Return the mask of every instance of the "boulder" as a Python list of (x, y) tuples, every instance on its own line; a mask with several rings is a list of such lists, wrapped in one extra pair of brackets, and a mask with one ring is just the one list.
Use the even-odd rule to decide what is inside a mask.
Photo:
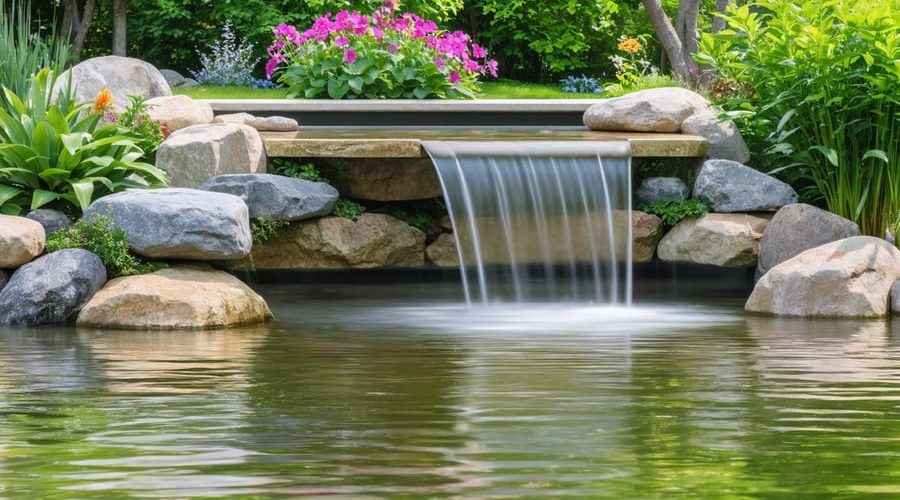
[(0, 294), (0, 324), (27, 325), (34, 325), (64, 322), (74, 317), (88, 301), (106, 282), (106, 270), (100, 258), (93, 253), (80, 249), (68, 249), (51, 253), (21, 267), (14, 273)]
[(174, 70), (168, 69), (161, 69), (160, 73), (165, 79), (170, 87), (171, 88), (177, 87), (183, 84), (186, 78), (178, 72)]
[(149, 116), (167, 127), (172, 132), (194, 125), (203, 125), (212, 123), (214, 116), (212, 108), (208, 103), (195, 100), (183, 95), (174, 95), (152, 98), (147, 101)]
[(126, 232), (131, 250), (150, 259), (218, 260), (240, 259), (248, 255), (252, 247), (248, 208), (240, 198), (229, 194), (189, 189), (169, 188), (152, 190), (129, 190), (103, 197), (93, 202), (85, 213), (85, 220), (96, 214), (111, 216), (115, 226)]
[(323, 182), (315, 182), (272, 174), (232, 174), (214, 177), (201, 185), (199, 189), (232, 194), (242, 198), (249, 208), (250, 217), (254, 219), (281, 220), (293, 221), (328, 215), (333, 209), (338, 197), (338, 190)]
[(683, 123), (688, 117), (706, 109), (708, 105), (706, 100), (698, 94), (686, 89), (673, 87), (669, 88), (658, 88), (634, 92), (623, 96), (605, 100), (591, 106), (584, 114), (583, 121), (588, 129), (603, 131), (627, 131), (672, 133), (679, 132)]
[(857, 224), (849, 220), (808, 204), (791, 204), (783, 207), (777, 212), (768, 225), (761, 241), (758, 268), (758, 275), (763, 275), (770, 269), (804, 251), (828, 243), (860, 234)]
[(455, 239), (453, 234), (441, 233), (434, 242), (427, 246), (425, 251), (428, 258), (432, 263), (439, 267), (459, 267), (459, 259)]
[(234, 123), (247, 125), (252, 127), (259, 131), (284, 132), (290, 132), (299, 130), (299, 125), (297, 121), (293, 119), (281, 116), (257, 117), (248, 113), (238, 113), (221, 115), (215, 117), (215, 122), (220, 123)]
[(422, 231), (385, 214), (363, 213), (356, 222), (346, 218), (328, 217), (295, 223), (264, 242), (254, 246), (251, 258), (253, 267), (257, 269), (321, 269), (419, 267), (424, 264), (424, 244), (426, 236)]
[(684, 181), (676, 177), (651, 177), (643, 180), (640, 185), (636, 193), (637, 201), (648, 204), (659, 201), (680, 200), (686, 199), (689, 196), (690, 192)]
[(15, 268), (32, 260), (43, 253), (46, 239), (44, 228), (39, 222), (23, 217), (4, 215), (0, 215), (0, 268)]
[(196, 187), (212, 177), (225, 174), (252, 173), (266, 172), (267, 162), (263, 143), (257, 131), (249, 126), (237, 124), (210, 124), (191, 126), (177, 131), (168, 137), (160, 146), (157, 152), (157, 166), (168, 172), (171, 187)]
[(703, 165), (694, 186), (693, 195), (708, 204), (713, 212), (757, 212), (776, 211), (783, 206), (797, 202), (798, 198), (797, 193), (788, 184), (740, 163), (728, 160), (708, 160)]
[(682, 123), (681, 132), (685, 134), (699, 136), (705, 138), (709, 145), (708, 157), (712, 159), (724, 159), (746, 164), (750, 159), (750, 152), (740, 132), (731, 120), (720, 121), (718, 113), (712, 110), (704, 110), (689, 117)]
[(115, 56), (103, 56), (85, 60), (60, 75), (54, 89), (55, 94), (61, 91), (67, 84), (70, 77), (74, 93), (74, 97), (77, 102), (93, 101), (100, 91), (108, 88), (114, 95), (113, 108), (117, 111), (125, 110), (129, 103), (128, 95), (138, 96), (148, 99), (155, 97), (171, 95), (171, 89), (164, 76), (153, 65), (138, 59)]
[(760, 279), (745, 305), (746, 311), (786, 316), (813, 317), (855, 318), (884, 317), (889, 311), (889, 299), (893, 285), (900, 276), (900, 250), (891, 244), (878, 238), (863, 236), (856, 236), (825, 244), (805, 251), (775, 266)]
[(59, 211), (50, 209), (36, 209), (28, 213), (26, 217), (39, 223), (43, 226), (46, 237), (59, 230), (71, 227), (71, 220), (63, 213)]
[(347, 162), (347, 169), (349, 196), (358, 199), (378, 201), (399, 201), (428, 199), (442, 196), (442, 190), (434, 167), (429, 159), (355, 159)]
[(727, 267), (754, 267), (757, 263), (760, 240), (768, 222), (768, 217), (745, 214), (707, 214), (699, 218), (688, 218), (681, 221), (662, 238), (657, 249), (657, 254), (661, 260), (675, 262), (686, 262)]
[(200, 84), (198, 81), (192, 78), (185, 78), (183, 82), (178, 86), (181, 88), (189, 88), (199, 86)]
[(150, 274), (118, 278), (111, 281), (96, 294), (80, 313), (77, 320), (79, 326), (103, 328), (145, 329), (199, 329), (225, 327), (265, 322), (274, 317), (264, 299), (242, 282), (230, 274), (210, 269), (168, 268)]
[(632, 259), (634, 263), (644, 263), (652, 261), (661, 238), (663, 237), (663, 222), (658, 216), (640, 211), (632, 210)]

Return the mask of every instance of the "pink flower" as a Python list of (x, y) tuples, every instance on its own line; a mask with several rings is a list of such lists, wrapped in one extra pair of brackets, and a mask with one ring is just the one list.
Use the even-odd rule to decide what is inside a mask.
[(344, 53), (343, 62), (349, 64), (350, 64), (354, 63), (357, 59), (357, 53), (352, 49), (347, 49)]
[(344, 36), (340, 36), (334, 39), (334, 44), (338, 47), (345, 47), (350, 44), (349, 43), (349, 39)]
[(461, 81), (461, 77), (459, 73), (454, 70), (450, 72), (449, 77), (449, 82), (452, 84), (457, 84)]
[(491, 59), (486, 62), (486, 67), (488, 72), (492, 77), (497, 78), (498, 76), (498, 61)]
[(382, 29), (376, 27), (372, 29), (372, 34), (375, 39), (379, 41), (383, 41), (384, 34)]
[(399, 0), (385, 0), (383, 4), (384, 7), (392, 11), (400, 9), (399, 8), (399, 4), (400, 4)]
[(399, 49), (398, 45), (396, 44), (391, 44), (389, 47), (389, 52), (392, 54), (396, 53)]
[(471, 73), (481, 73), (483, 70), (482, 66), (473, 60), (469, 59), (464, 62), (463, 66), (465, 70)]
[(483, 58), (486, 56), (486, 52), (483, 47), (477, 44), (473, 44), (472, 47), (472, 53), (474, 57), (479, 58)]
[(434, 61), (438, 69), (444, 69), (446, 65), (446, 63), (444, 59), (440, 57), (437, 57)]
[(274, 73), (277, 68), (280, 61), (274, 57), (267, 61), (265, 68), (266, 74), (267, 79), (271, 79)]

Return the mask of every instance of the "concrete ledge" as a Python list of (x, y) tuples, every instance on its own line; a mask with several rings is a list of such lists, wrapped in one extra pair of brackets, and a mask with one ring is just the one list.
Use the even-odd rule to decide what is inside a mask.
[(462, 140), (467, 141), (488, 140), (501, 141), (505, 140), (536, 141), (544, 140), (561, 141), (603, 141), (626, 140), (631, 143), (633, 157), (639, 158), (656, 157), (701, 157), (707, 155), (708, 142), (701, 137), (678, 134), (667, 134), (620, 132), (595, 132), (584, 130), (537, 130), (533, 132), (512, 131), (446, 130), (411, 131), (407, 130), (348, 130), (344, 131), (307, 129), (296, 132), (283, 133), (267, 132), (262, 134), (268, 157), (329, 158), (421, 158), (427, 156), (420, 143), (424, 140)]

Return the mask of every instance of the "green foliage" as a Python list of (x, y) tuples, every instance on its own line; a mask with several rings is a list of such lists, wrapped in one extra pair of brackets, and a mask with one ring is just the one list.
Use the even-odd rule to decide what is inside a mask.
[(329, 182), (320, 173), (316, 167), (311, 163), (300, 163), (294, 160), (276, 159), (274, 161), (275, 168), (274, 173), (280, 175), (317, 182)]
[(616, 83), (607, 86), (604, 91), (602, 97), (607, 98), (612, 97), (616, 97), (637, 91), (663, 87), (678, 87), (682, 85), (674, 78), (668, 75), (664, 75), (653, 73), (641, 77), (627, 86)]
[(641, 210), (659, 217), (667, 227), (672, 227), (682, 220), (689, 217), (699, 217), (707, 213), (709, 209), (707, 205), (698, 199), (694, 198), (687, 199), (658, 201), (647, 204), (643, 204), (638, 207)]
[(35, 25), (31, 15), (31, 2), (20, 0), (0, 0), (0, 74), (0, 87), (5, 87), (20, 95), (27, 93), (32, 75), (46, 66), (58, 72), (64, 68), (70, 56), (68, 45), (53, 30), (48, 33), (32, 32)]
[(163, 186), (166, 182), (166, 173), (151, 165), (139, 161), (143, 153), (127, 130), (116, 125), (103, 122), (100, 114), (88, 112), (85, 104), (77, 105), (64, 96), (55, 101), (51, 98), (54, 79), (52, 71), (45, 69), (35, 75), (28, 94), (22, 99), (9, 89), (4, 89), (5, 104), (0, 111), (0, 213), (18, 214), (25, 208), (35, 209), (54, 201), (84, 211), (95, 198), (125, 189)]
[(135, 143), (144, 153), (141, 160), (151, 164), (155, 164), (156, 154), (159, 146), (169, 133), (168, 127), (152, 119), (148, 112), (148, 106), (143, 98), (139, 96), (129, 96), (130, 104), (128, 108), (117, 116), (116, 123), (130, 130), (129, 135), (135, 139)]
[(128, 246), (126, 233), (120, 229), (115, 229), (112, 220), (109, 216), (97, 215), (89, 221), (81, 220), (75, 223), (72, 227), (59, 230), (49, 236), (46, 245), (47, 252), (76, 248), (87, 250), (99, 256), (107, 270), (108, 278), (150, 273), (163, 266), (157, 263), (143, 262), (131, 253)]
[(387, 213), (393, 217), (402, 221), (426, 233), (426, 234), (430, 232), (433, 226), (433, 221), (427, 214), (418, 211), (411, 213), (399, 208), (394, 208), (387, 210)]
[(252, 220), (250, 225), (253, 241), (261, 243), (266, 241), (280, 230), (290, 225), (290, 221), (280, 220), (271, 220), (262, 218)]
[(365, 212), (365, 207), (358, 203), (344, 198), (339, 198), (336, 203), (332, 215), (338, 217), (342, 217), (357, 221), (363, 212)]
[(891, 216), (900, 210), (900, 66), (900, 1), (864, 0), (849, 2), (842, 0), (760, 0), (728, 11), (728, 29), (702, 37), (700, 62), (714, 66), (724, 78), (747, 86), (724, 106), (731, 116), (741, 119), (742, 132), (753, 141), (768, 146), (759, 162), (781, 167), (775, 169), (793, 182), (808, 201), (823, 200), (830, 211), (854, 220), (865, 234), (882, 236)]

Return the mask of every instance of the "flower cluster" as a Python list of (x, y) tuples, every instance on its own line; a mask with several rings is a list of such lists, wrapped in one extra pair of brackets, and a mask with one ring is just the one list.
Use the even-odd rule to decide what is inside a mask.
[(486, 50), (472, 41), (469, 35), (460, 31), (441, 31), (434, 22), (412, 13), (400, 13), (398, 1), (386, 0), (383, 6), (369, 15), (346, 11), (320, 16), (306, 31), (299, 31), (293, 26), (281, 23), (274, 31), (275, 42), (268, 48), (269, 59), (266, 65), (266, 76), (271, 79), (280, 70), (279, 81), (287, 85), (291, 94), (306, 97), (316, 97), (327, 92), (330, 97), (338, 99), (346, 96), (375, 98), (384, 97), (474, 97), (478, 89), (478, 78), (485, 75), (497, 76), (497, 61), (488, 58)]
[(577, 77), (570, 75), (561, 81), (563, 91), (567, 93), (585, 93), (600, 94), (604, 90), (602, 85), (598, 79), (584, 75)]
[(120, 113), (116, 113), (113, 107), (114, 101), (114, 94), (108, 89), (102, 89), (91, 104), (90, 113), (99, 115), (102, 122), (118, 126), (121, 134), (131, 138), (143, 153), (142, 159), (154, 164), (156, 151), (161, 143), (169, 136), (171, 132), (168, 126), (153, 119), (149, 113), (149, 107), (141, 96), (128, 96), (131, 102), (127, 108)]
[(209, 46), (210, 54), (199, 53), (202, 66), (200, 70), (191, 72), (195, 79), (202, 84), (213, 85), (230, 85), (249, 86), (255, 81), (252, 72), (259, 59), (253, 56), (254, 45), (246, 41), (239, 41), (229, 20), (225, 25), (220, 39), (214, 44)]
[(645, 46), (638, 38), (623, 35), (619, 38), (618, 49), (626, 54), (625, 56), (617, 55), (610, 57), (616, 71), (616, 78), (621, 86), (626, 87), (635, 84), (645, 77), (659, 73), (657, 68), (646, 59)]

